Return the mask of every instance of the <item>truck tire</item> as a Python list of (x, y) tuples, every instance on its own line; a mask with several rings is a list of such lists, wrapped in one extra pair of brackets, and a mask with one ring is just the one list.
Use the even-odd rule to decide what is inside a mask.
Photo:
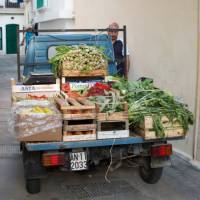
[(163, 170), (162, 166), (161, 168), (151, 168), (150, 164), (151, 160), (148, 156), (147, 158), (144, 159), (144, 165), (139, 167), (139, 170), (140, 176), (146, 183), (150, 184), (154, 184), (158, 182), (162, 176), (162, 172)]
[(35, 194), (40, 192), (40, 179), (26, 179), (26, 188), (27, 192), (31, 194)]

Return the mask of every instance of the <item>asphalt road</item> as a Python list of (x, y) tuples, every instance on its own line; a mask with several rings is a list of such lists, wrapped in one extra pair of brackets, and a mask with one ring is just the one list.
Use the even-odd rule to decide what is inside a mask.
[(52, 171), (48, 172), (48, 178), (41, 181), (41, 192), (35, 195), (31, 195), (26, 192), (24, 184), (22, 160), (21, 157), (18, 144), (15, 139), (15, 135), (12, 132), (12, 121), (10, 115), (10, 77), (16, 78), (16, 56), (12, 55), (10, 56), (0, 56), (0, 200), (113, 200), (170, 200), (200, 200), (200, 172), (194, 168), (186, 161), (176, 155), (172, 156), (172, 167), (166, 167), (163, 172), (163, 175), (159, 183), (152, 185), (147, 184), (142, 181), (138, 174), (137, 168), (134, 168), (126, 163), (124, 163), (120, 168), (109, 174), (109, 178), (112, 183), (107, 183), (104, 178), (107, 166), (101, 166), (91, 171), (81, 173)]

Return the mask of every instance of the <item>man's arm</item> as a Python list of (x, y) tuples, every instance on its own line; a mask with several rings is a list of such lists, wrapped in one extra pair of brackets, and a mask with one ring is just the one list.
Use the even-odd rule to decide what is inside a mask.
[(23, 46), (25, 41), (25, 37), (24, 35), (22, 41), (20, 45)]

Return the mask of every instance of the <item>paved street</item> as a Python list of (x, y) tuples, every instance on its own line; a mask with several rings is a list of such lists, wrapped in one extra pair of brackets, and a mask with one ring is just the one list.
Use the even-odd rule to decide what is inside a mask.
[(14, 55), (9, 56), (5, 57), (1, 56), (0, 59), (0, 132), (1, 130), (0, 139), (1, 143), (12, 143), (16, 140), (15, 139), (14, 135), (11, 134), (11, 126), (10, 121), (11, 123), (10, 116), (11, 98), (11, 94), (10, 79), (13, 78), (17, 79), (16, 78), (17, 73), (16, 72), (16, 58), (17, 57)]
[(103, 166), (99, 167), (92, 171), (81, 173), (64, 172), (53, 171), (49, 172), (48, 178), (41, 182), (41, 193), (34, 195), (30, 195), (25, 191), (23, 175), (23, 167), (18, 145), (11, 130), (10, 115), (10, 78), (12, 77), (16, 78), (16, 56), (12, 55), (10, 56), (0, 56), (0, 200), (72, 200), (110, 200), (114, 199), (123, 200), (182, 200), (200, 200), (200, 172), (194, 168), (187, 162), (176, 155), (172, 156), (172, 167), (168, 167), (164, 169), (163, 176), (158, 184), (154, 185), (148, 185), (141, 180), (136, 169), (126, 163), (119, 169), (109, 174), (109, 177), (112, 183), (106, 183), (104, 177), (107, 167)]

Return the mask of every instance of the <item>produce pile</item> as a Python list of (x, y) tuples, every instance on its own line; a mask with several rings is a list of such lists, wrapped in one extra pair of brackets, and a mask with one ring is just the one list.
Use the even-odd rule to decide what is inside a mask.
[(39, 95), (41, 96), (37, 95), (33, 95), (29, 94), (27, 95), (27, 99), (38, 100), (46, 100), (49, 98), (45, 95)]
[(54, 113), (50, 108), (38, 106), (36, 106), (32, 108), (31, 111), (33, 113), (45, 114), (50, 115), (54, 114)]
[(45, 107), (37, 106), (35, 106), (31, 108), (24, 108), (21, 112), (22, 115), (30, 115), (28, 116), (32, 115), (37, 114), (43, 115), (41, 114), (46, 115), (53, 115), (54, 113), (52, 109)]
[(48, 100), (48, 97), (45, 95), (36, 95), (28, 94), (24, 97), (21, 97), (13, 95), (12, 97), (13, 101), (17, 102), (21, 101), (25, 99), (34, 100)]
[(101, 113), (107, 113), (108, 115), (113, 113), (116, 112), (120, 112), (124, 110), (124, 100), (120, 95), (120, 94), (113, 91), (104, 90), (104, 94), (103, 96), (99, 96), (95, 95), (96, 96), (90, 96), (88, 99), (93, 102), (97, 104), (98, 106), (100, 114)]
[[(178, 123), (183, 129), (185, 133), (189, 130), (189, 124), (193, 124), (193, 114), (188, 109), (186, 105), (180, 102), (176, 101), (172, 95), (154, 86), (152, 80), (148, 79), (135, 82), (129, 82), (121, 78), (114, 78), (114, 82), (112, 86), (102, 83), (96, 83), (91, 87), (78, 91), (72, 91), (68, 83), (62, 85), (62, 90), (67, 93), (67, 95), (74, 98), (79, 97), (86, 97), (88, 98), (99, 106), (99, 112), (107, 113), (111, 113), (123, 111), (123, 103), (127, 101), (129, 116), (129, 120), (131, 127), (138, 128), (143, 124), (146, 116), (152, 117), (153, 121), (153, 129), (156, 133), (157, 137), (165, 137), (165, 129), (161, 120), (163, 116), (167, 117), (172, 125)], [(90, 72), (90, 71), (106, 69), (108, 64), (108, 60), (102, 49), (95, 46), (81, 45), (76, 46), (60, 46), (56, 48), (57, 54), (50, 60), (53, 65), (53, 70), (56, 76), (60, 73), (61, 69), (68, 70), (77, 70), (84, 73)], [(119, 93), (114, 92), (113, 89), (117, 89)]]
[(59, 46), (55, 48), (57, 52), (55, 56), (51, 58), (50, 62), (51, 62), (53, 67), (53, 71), (56, 76), (58, 76), (61, 69), (61, 65), (65, 70), (78, 70), (85, 73), (95, 70), (103, 70), (107, 69), (108, 62), (106, 61), (108, 60), (105, 54), (104, 53), (104, 49), (95, 46), (81, 45), (78, 45), (74, 46)]
[(97, 83), (88, 90), (86, 95), (87, 97), (94, 96), (105, 96), (109, 94), (106, 92), (111, 90), (110, 86), (107, 85), (102, 83), (97, 82)]
[(38, 116), (41, 115), (52, 115), (56, 114), (54, 107), (51, 102), (47, 100), (36, 99), (32, 100), (29, 99), (25, 100), (21, 100), (21, 101), (16, 103), (16, 104), (13, 108), (14, 111), (18, 114), (25, 115), (29, 116), (34, 115), (34, 116), (38, 114)]
[(164, 128), (161, 122), (161, 117), (166, 115), (172, 124), (178, 122), (185, 132), (187, 132), (190, 124), (193, 124), (193, 115), (188, 109), (186, 105), (175, 100), (175, 98), (170, 94), (155, 87), (150, 79), (147, 79), (143, 81), (133, 82), (129, 82), (123, 79), (118, 78), (116, 82), (111, 86), (114, 88), (120, 90), (121, 95), (124, 96), (124, 100), (128, 103), (129, 111), (129, 119), (131, 126), (138, 128), (144, 121), (144, 116), (151, 116), (153, 120), (153, 127), (158, 137), (164, 137)]
[[(190, 124), (193, 124), (193, 115), (188, 109), (186, 105), (180, 102), (176, 101), (174, 97), (170, 94), (160, 89), (155, 87), (151, 79), (147, 79), (135, 82), (129, 82), (121, 78), (115, 78), (111, 77), (113, 78), (112, 83), (107, 84), (98, 82), (91, 87), (84, 91), (83, 90), (84, 97), (86, 97), (91, 101), (98, 105), (99, 111), (100, 113), (104, 113), (111, 114), (115, 112), (119, 112), (124, 111), (123, 106), (125, 102), (128, 104), (128, 110), (130, 126), (135, 129), (140, 128), (144, 121), (145, 117), (152, 117), (153, 121), (153, 129), (156, 133), (157, 137), (165, 137), (165, 127), (163, 127), (162, 119), (165, 115), (169, 120), (170, 124), (175, 125), (175, 127), (178, 123), (185, 133), (188, 131)], [(69, 87), (64, 88), (68, 90), (67, 94), (70, 95), (75, 94), (70, 91)]]
[(68, 83), (63, 84), (62, 87), (62, 91), (64, 91), (68, 96), (73, 98), (82, 97), (99, 96), (105, 96), (107, 95), (106, 91), (110, 91), (111, 89), (111, 87), (106, 84), (98, 82), (96, 82), (93, 86), (89, 87), (89, 86), (81, 90), (77, 90), (75, 91), (70, 88), (70, 84)]

